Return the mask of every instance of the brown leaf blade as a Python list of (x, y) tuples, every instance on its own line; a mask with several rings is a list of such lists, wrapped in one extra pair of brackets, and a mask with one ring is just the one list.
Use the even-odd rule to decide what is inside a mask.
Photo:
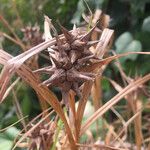
[(110, 100), (100, 108), (87, 120), (83, 126), (82, 126), (80, 135), (81, 135), (87, 130), (89, 126), (101, 116), (109, 109), (119, 101), (125, 96), (137, 88), (141, 85), (149, 80), (150, 80), (150, 74), (145, 75), (144, 77), (137, 80), (131, 83), (125, 88)]

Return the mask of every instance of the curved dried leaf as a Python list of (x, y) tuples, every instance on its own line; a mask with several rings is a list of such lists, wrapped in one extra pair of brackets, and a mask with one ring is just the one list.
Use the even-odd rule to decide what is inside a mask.
[(125, 96), (136, 89), (136, 88), (149, 80), (150, 80), (150, 74), (149, 74), (147, 75), (146, 75), (142, 78), (140, 78), (137, 80), (131, 83), (127, 86), (120, 92), (105, 104), (100, 108), (87, 120), (83, 126), (82, 126), (80, 135), (81, 135), (87, 130), (90, 125), (94, 122), (107, 111), (114, 105), (119, 101)]

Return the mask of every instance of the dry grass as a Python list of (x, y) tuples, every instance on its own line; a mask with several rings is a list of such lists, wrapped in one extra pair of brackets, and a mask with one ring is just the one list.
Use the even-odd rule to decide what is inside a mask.
[[(150, 74), (133, 79), (127, 77), (120, 65), (116, 64), (122, 77), (126, 84), (126, 86), (122, 87), (112, 79), (108, 79), (113, 86), (118, 92), (118, 93), (104, 104), (102, 102), (103, 94), (102, 92), (101, 81), (103, 77), (103, 73), (108, 64), (114, 60), (118, 61), (118, 58), (134, 54), (145, 54), (149, 56), (150, 52), (131, 52), (123, 54), (116, 54), (113, 56), (108, 56), (108, 50), (110, 49), (113, 39), (113, 35), (114, 31), (107, 28), (109, 20), (109, 16), (104, 14), (98, 9), (93, 17), (92, 24), (93, 27), (99, 19), (101, 29), (97, 28), (95, 30), (91, 37), (92, 40), (99, 40), (97, 45), (91, 47), (91, 51), (101, 60), (94, 62), (92, 66), (83, 68), (82, 71), (97, 73), (97, 76), (94, 82), (90, 81), (86, 82), (82, 85), (82, 96), (77, 107), (75, 104), (75, 94), (72, 90), (68, 94), (69, 104), (69, 108), (68, 112), (62, 108), (62, 104), (58, 100), (56, 95), (45, 85), (41, 85), (40, 76), (33, 72), (32, 68), (24, 63), (39, 54), (43, 51), (56, 43), (56, 39), (52, 38), (46, 39), (46, 41), (26, 50), (26, 47), (14, 32), (5, 19), (1, 15), (1, 20), (8, 29), (14, 36), (13, 38), (4, 33), (1, 34), (22, 48), (23, 52), (19, 56), (14, 57), (1, 49), (0, 52), (0, 63), (3, 67), (0, 76), (0, 102), (2, 103), (18, 82), (18, 79), (12, 83), (10, 83), (12, 76), (16, 75), (33, 88), (37, 94), (43, 111), (42, 114), (32, 121), (35, 125), (28, 130), (29, 125), (24, 125), (26, 129), (22, 130), (23, 136), (15, 143), (14, 147), (27, 147), (31, 146), (33, 139), (30, 135), (42, 124), (49, 124), (54, 123), (55, 127), (52, 135), (56, 138), (50, 137), (52, 142), (49, 146), (48, 143), (39, 133), (38, 137), (43, 141), (42, 146), (43, 150), (48, 150), (54, 143), (53, 149), (71, 149), (75, 150), (80, 149), (102, 149), (119, 150), (132, 149), (130, 148), (141, 150), (144, 146), (148, 148), (149, 138), (148, 136), (145, 140), (142, 130), (142, 111), (144, 107), (138, 91), (144, 88), (144, 84), (150, 80)], [(100, 140), (92, 138), (93, 143), (80, 143), (81, 136), (87, 133), (87, 129), (91, 133), (89, 128), (93, 123), (97, 121), (97, 133), (99, 128), (98, 121), (102, 117), (104, 124), (103, 129), (107, 129), (106, 136)], [(124, 97), (127, 102), (127, 106), (126, 111), (130, 110), (132, 112), (132, 116), (126, 121), (122, 118), (125, 118), (115, 110), (115, 106), (120, 100), (121, 102)], [(83, 124), (84, 111), (90, 95), (91, 95), (95, 110), (95, 111)], [(104, 116), (104, 115), (108, 110), (112, 110), (118, 116), (117, 122), (119, 125), (108, 124)], [(128, 132), (128, 127), (133, 121), (134, 127), (135, 140), (133, 145), (127, 141)], [(49, 120), (50, 116), (54, 111), (57, 114), (55, 120)], [(59, 120), (62, 120), (64, 128), (60, 128), (58, 124)], [(47, 110), (49, 105), (54, 109), (49, 113)], [(49, 32), (48, 25), (45, 24), (47, 33)], [(79, 32), (81, 35), (85, 34), (85, 30)], [(47, 129), (51, 132), (52, 126)], [(29, 137), (30, 141), (26, 140), (25, 142), (23, 141)], [(63, 39), (64, 35), (60, 35), (61, 39)], [(88, 23), (88, 18), (89, 17), (85, 18)], [(43, 131), (45, 128), (43, 125), (42, 127)], [(37, 123), (37, 119), (41, 120)], [(21, 109), (18, 113), (21, 114)], [(37, 61), (33, 62), (37, 64)], [(123, 127), (119, 126), (123, 125)]]

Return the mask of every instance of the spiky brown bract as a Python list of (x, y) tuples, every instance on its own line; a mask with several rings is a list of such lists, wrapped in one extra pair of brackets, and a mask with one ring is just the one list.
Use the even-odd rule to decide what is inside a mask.
[(80, 91), (79, 88), (84, 82), (88, 81), (92, 81), (96, 78), (96, 74), (86, 71), (81, 71), (81, 68), (86, 67), (91, 65), (93, 59), (98, 60), (98, 59), (89, 49), (90, 46), (94, 45), (98, 41), (92, 42), (89, 41), (91, 35), (95, 28), (94, 26), (89, 32), (84, 35), (80, 36), (78, 35), (78, 31), (75, 26), (72, 33), (71, 33), (65, 28), (64, 27), (60, 25), (60, 27), (64, 35), (65, 39), (66, 40), (61, 40), (57, 34), (56, 38), (57, 44), (50, 48), (49, 53), (52, 64), (52, 66), (47, 67), (34, 71), (37, 72), (46, 73), (50, 75), (50, 78), (44, 81), (43, 84), (45, 84), (48, 86), (54, 86), (59, 87), (62, 93), (63, 100), (66, 105), (68, 105), (68, 103), (67, 96), (70, 90), (73, 90), (76, 94), (76, 95), (80, 97), (82, 96)]
[[(53, 122), (48, 122), (50, 123), (45, 124), (47, 123), (43, 123), (38, 126), (28, 135), (28, 137), (30, 140), (29, 148), (27, 149), (32, 150), (38, 149), (43, 150), (49, 150), (50, 147), (52, 147), (53, 141), (53, 136), (56, 129), (56, 124)], [(34, 126), (33, 124), (32, 126)]]

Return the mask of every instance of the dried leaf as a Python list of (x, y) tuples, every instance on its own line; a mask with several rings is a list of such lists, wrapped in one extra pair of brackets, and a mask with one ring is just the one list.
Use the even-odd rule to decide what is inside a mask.
[(131, 83), (127, 86), (120, 92), (105, 104), (94, 113), (86, 122), (83, 126), (82, 126), (80, 135), (82, 135), (94, 121), (95, 121), (109, 109), (114, 105), (122, 98), (137, 88), (142, 84), (148, 81), (149, 79), (150, 81), (150, 74), (146, 75), (144, 77), (137, 80)]

